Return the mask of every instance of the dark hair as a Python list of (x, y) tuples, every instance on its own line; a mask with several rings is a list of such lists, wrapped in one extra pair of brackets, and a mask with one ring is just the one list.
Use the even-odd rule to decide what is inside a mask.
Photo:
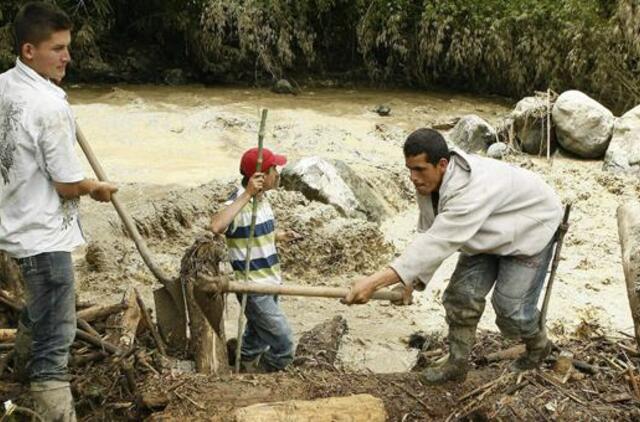
[(422, 128), (416, 130), (409, 135), (404, 144), (403, 149), (405, 157), (413, 157), (424, 153), (427, 157), (427, 161), (432, 164), (435, 165), (443, 158), (450, 160), (450, 152), (447, 144), (443, 136), (438, 131), (427, 128)]
[(59, 31), (72, 29), (73, 25), (68, 15), (55, 5), (43, 2), (31, 2), (24, 5), (18, 12), (14, 21), (14, 32), (16, 53), (20, 55), (23, 44), (29, 43), (36, 45), (48, 39), (52, 33)]

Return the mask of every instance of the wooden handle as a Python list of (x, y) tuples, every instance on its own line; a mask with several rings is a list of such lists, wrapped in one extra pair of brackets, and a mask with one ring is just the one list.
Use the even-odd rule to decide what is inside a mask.
[[(222, 283), (218, 282), (205, 284), (197, 288), (205, 292), (214, 293), (221, 291), (228, 293), (251, 294), (260, 294), (290, 296), (316, 297), (325, 298), (335, 298), (339, 299), (347, 296), (350, 290), (349, 288), (339, 287), (317, 287), (313, 286), (285, 285), (250, 283), (245, 283), (230, 281)], [(384, 290), (375, 292), (370, 299), (377, 300), (398, 301), (402, 301), (402, 293), (397, 291)]]
[[(149, 250), (145, 242), (138, 231), (136, 226), (132, 218), (117, 198), (116, 194), (111, 194), (111, 201), (125, 227), (135, 244), (143, 260), (149, 269), (158, 280), (166, 287), (170, 284), (171, 279), (165, 275), (153, 261)], [(77, 140), (87, 159), (99, 181), (108, 181), (106, 174), (101, 166), (79, 126), (77, 126), (76, 132)]]

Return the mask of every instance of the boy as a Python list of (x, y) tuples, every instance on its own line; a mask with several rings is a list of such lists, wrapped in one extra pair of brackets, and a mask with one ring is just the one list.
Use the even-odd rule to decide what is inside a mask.
[(67, 369), (70, 347), (74, 340), (76, 325), (73, 266), (71, 254), (74, 248), (85, 242), (78, 220), (78, 201), (80, 196), (89, 195), (96, 201), (108, 202), (117, 188), (112, 184), (84, 178), (82, 168), (74, 149), (76, 136), (75, 121), (64, 91), (58, 86), (65, 75), (70, 60), (71, 22), (68, 16), (54, 5), (42, 2), (24, 4), (14, 20), (17, 58), (15, 67), (0, 75), (0, 249), (16, 259), (25, 280), (26, 305), (20, 319), (15, 348), (18, 371), (27, 360), (31, 394), (38, 412), (45, 421), (75, 421), (75, 414)]
[[(293, 232), (276, 232), (274, 214), (264, 192), (278, 187), (279, 175), (276, 166), (284, 166), (287, 160), (285, 156), (275, 154), (265, 148), (263, 154), (262, 172), (255, 172), (259, 149), (253, 148), (243, 154), (240, 165), (240, 170), (243, 177), (242, 184), (226, 203), (226, 207), (212, 218), (211, 228), (214, 233), (219, 234), (225, 233), (231, 262), (235, 275), (240, 280), (244, 280), (246, 251), (252, 217), (252, 205), (251, 200), (254, 196), (259, 201), (256, 216), (255, 234), (251, 245), (250, 268), (248, 280), (255, 283), (282, 284), (276, 241), (292, 241), (297, 235)], [(287, 319), (280, 308), (277, 296), (249, 294), (247, 298), (247, 303), (245, 313), (247, 321), (241, 352), (241, 369), (246, 372), (264, 371), (271, 372), (282, 370), (292, 362), (294, 354), (292, 332)]]

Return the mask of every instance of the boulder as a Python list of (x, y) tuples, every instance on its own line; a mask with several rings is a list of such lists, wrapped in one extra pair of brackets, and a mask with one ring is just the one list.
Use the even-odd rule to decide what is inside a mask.
[(452, 143), (466, 152), (476, 153), (486, 151), (487, 147), (498, 140), (495, 129), (484, 120), (476, 115), (468, 115), (462, 117), (455, 125), (449, 138)]
[(497, 159), (501, 159), (507, 154), (508, 150), (508, 145), (502, 142), (497, 142), (493, 144), (492, 144), (487, 151), (487, 156), (491, 158)]
[(301, 192), (306, 198), (331, 205), (343, 215), (350, 217), (364, 217), (360, 205), (353, 192), (340, 175), (335, 167), (330, 162), (318, 157), (306, 157), (287, 166), (282, 170), (281, 183), (286, 190), (295, 190)]
[(273, 85), (272, 90), (274, 93), (283, 94), (295, 94), (296, 92), (295, 90), (289, 81), (285, 79), (280, 79)]
[(605, 155), (603, 169), (608, 171), (617, 172), (640, 173), (640, 104), (615, 121), (612, 137)]
[(603, 156), (610, 142), (613, 130), (614, 116), (607, 108), (580, 91), (572, 90), (565, 92), (559, 96), (553, 107), (552, 116), (556, 131), (558, 142), (565, 150), (584, 158), (599, 158)]
[[(534, 96), (524, 98), (517, 103), (509, 118), (513, 126), (511, 132), (514, 137), (515, 145), (522, 151), (529, 154), (538, 155), (546, 155), (547, 151), (547, 115), (548, 111), (547, 102), (544, 97)], [(553, 151), (555, 147), (555, 135), (553, 129), (551, 132), (551, 150)]]
[(344, 216), (366, 219), (378, 222), (391, 213), (383, 199), (373, 190), (369, 184), (345, 163), (339, 160), (325, 160), (316, 156), (307, 157), (286, 166), (282, 172), (281, 183), (285, 189), (299, 191), (308, 199), (325, 203), (331, 205)]

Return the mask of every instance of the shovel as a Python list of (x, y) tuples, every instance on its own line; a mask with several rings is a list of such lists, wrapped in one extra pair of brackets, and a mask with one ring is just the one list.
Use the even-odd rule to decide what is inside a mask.
[[(144, 240), (138, 231), (133, 219), (118, 199), (117, 194), (111, 194), (111, 201), (126, 230), (134, 242), (145, 264), (163, 287), (154, 291), (154, 296), (156, 308), (156, 315), (160, 329), (167, 343), (173, 346), (182, 345), (186, 343), (188, 328), (188, 316), (186, 312), (186, 297), (178, 279), (172, 279), (162, 272), (152, 259), (151, 254)], [(77, 140), (99, 181), (108, 181), (107, 176), (81, 130), (77, 125), (76, 134)]]

